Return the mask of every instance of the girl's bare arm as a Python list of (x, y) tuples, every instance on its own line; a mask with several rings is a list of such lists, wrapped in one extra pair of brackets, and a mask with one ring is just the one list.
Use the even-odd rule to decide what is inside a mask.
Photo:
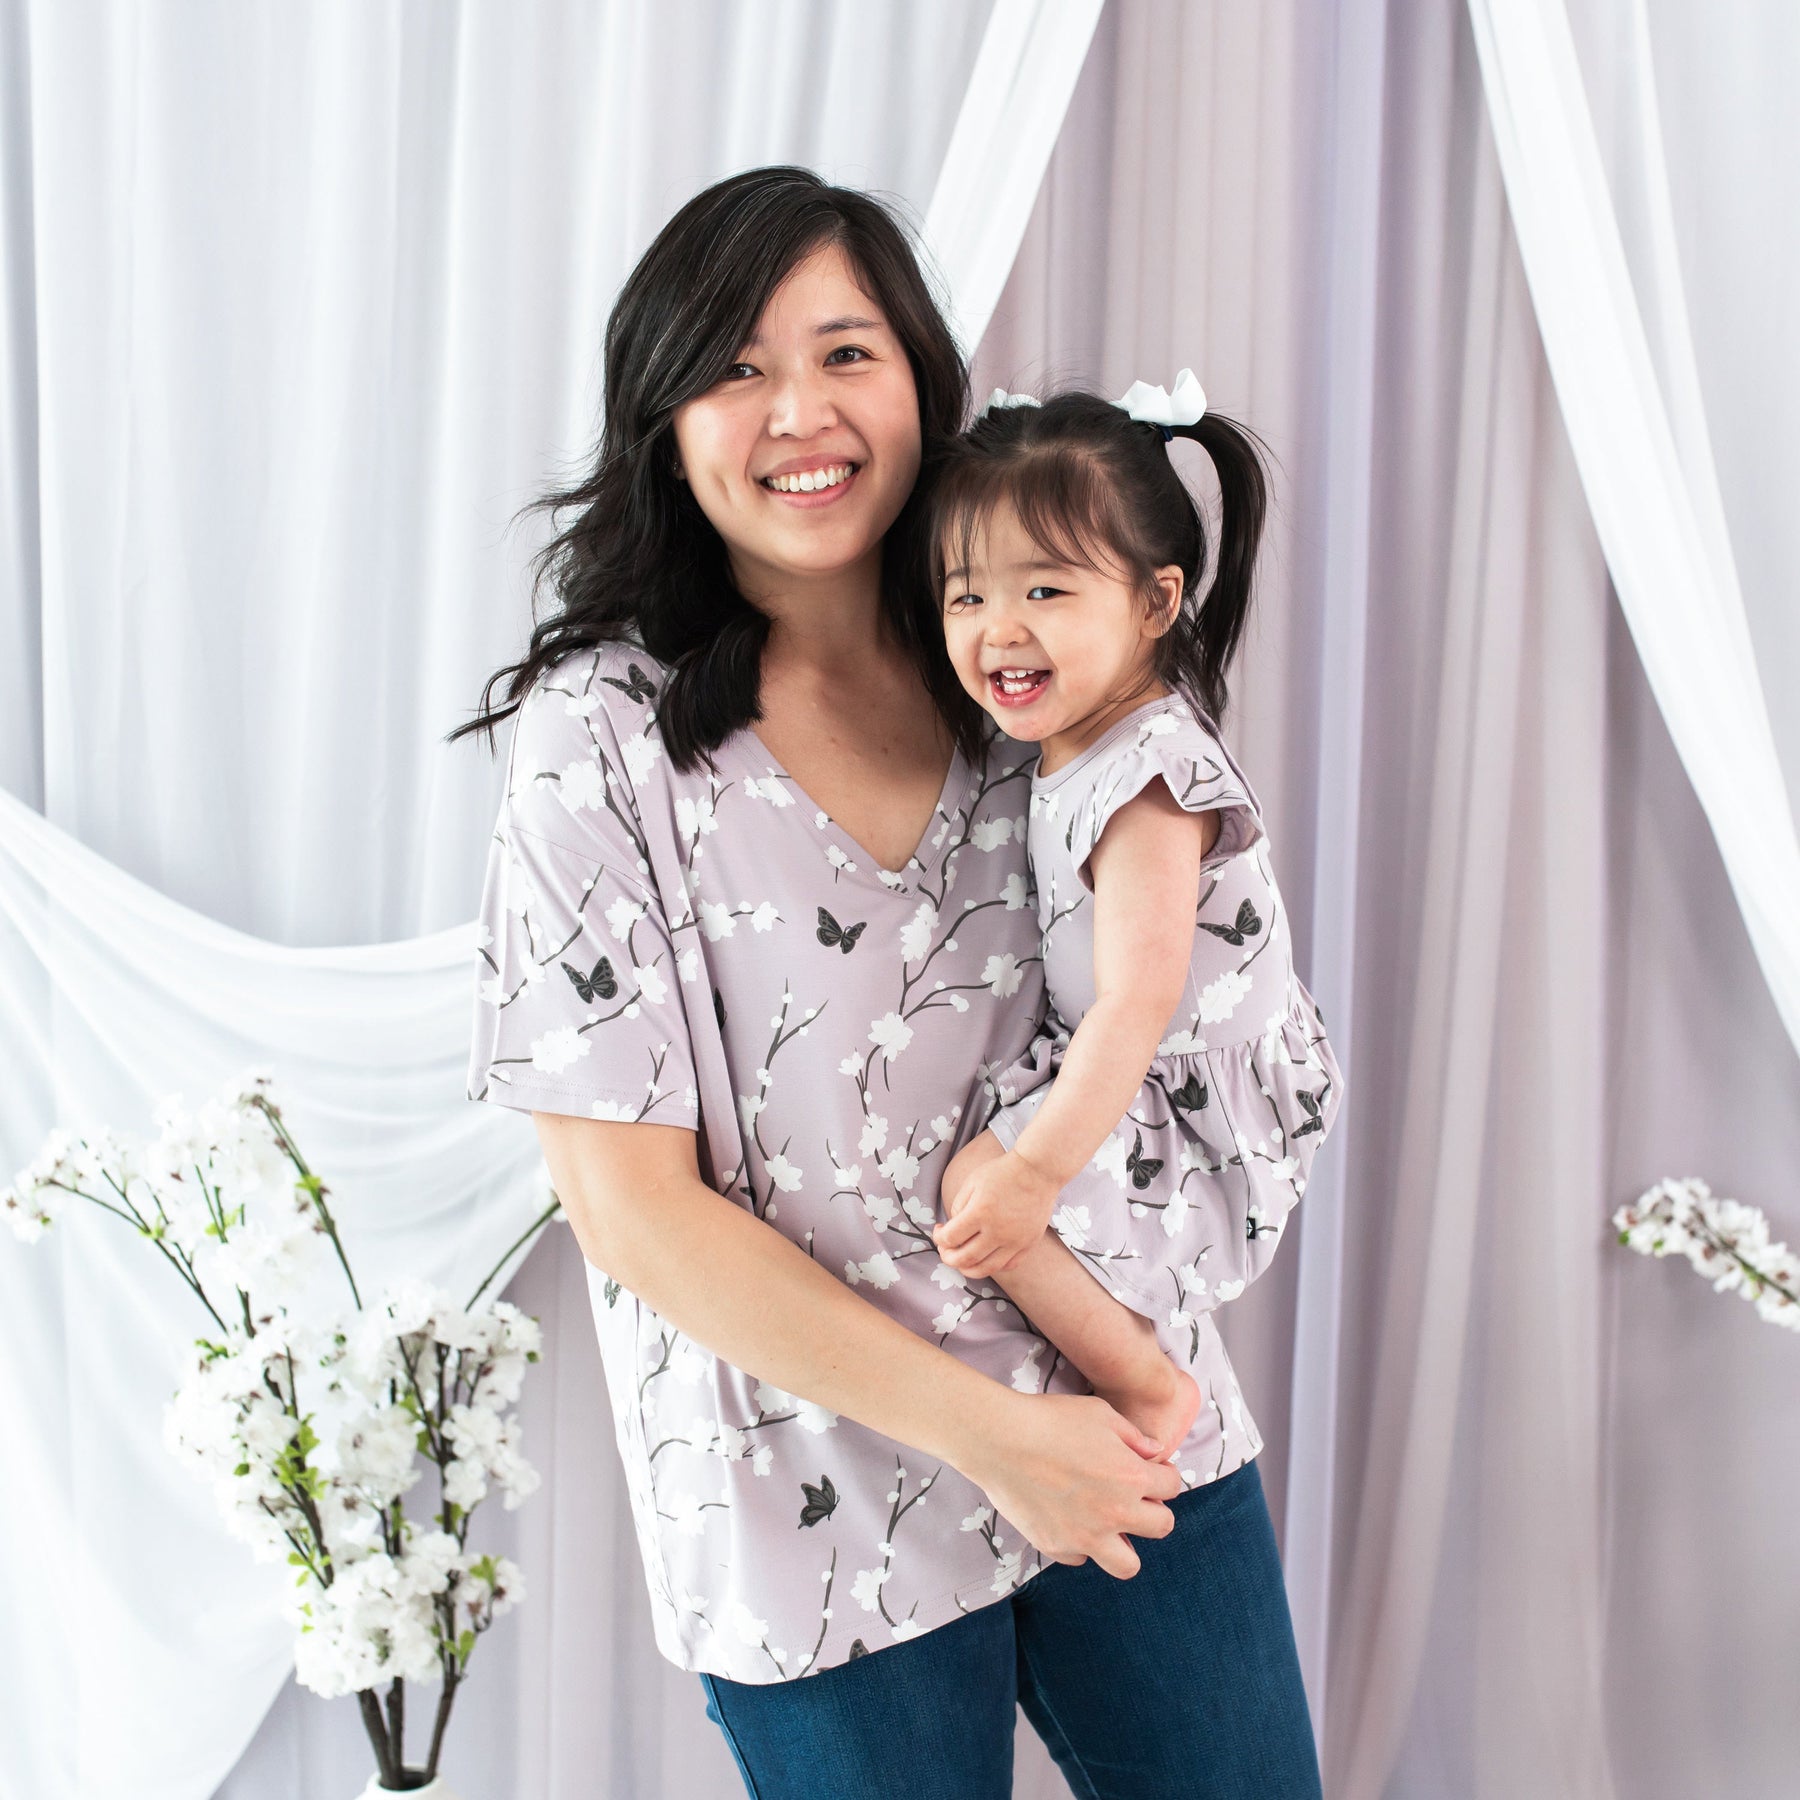
[(1129, 801), (1108, 822), (1088, 861), (1094, 886), (1095, 998), (1072, 1037), (1050, 1095), (1017, 1138), (1015, 1153), (1060, 1188), (1085, 1166), (1131, 1106), (1181, 995), (1191, 962), (1202, 861), (1220, 829), (1217, 811), (1188, 813), (1158, 779)]
[(708, 1186), (699, 1175), (692, 1129), (534, 1113), (551, 1178), (585, 1257), (694, 1341), (748, 1373), (943, 1460), (975, 1482), (1041, 1551), (1065, 1562), (1092, 1558), (1117, 1577), (1135, 1573), (1139, 1559), (1121, 1534), (1159, 1538), (1174, 1526), (1165, 1504), (1183, 1485), (1171, 1466), (1146, 1460), (1156, 1446), (1096, 1395), (1022, 1395), (978, 1372), (865, 1301), (770, 1225)]

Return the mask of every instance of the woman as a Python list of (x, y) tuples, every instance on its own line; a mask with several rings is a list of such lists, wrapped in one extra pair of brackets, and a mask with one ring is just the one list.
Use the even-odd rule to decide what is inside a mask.
[(489, 859), (471, 1096), (529, 1110), (584, 1256), (661, 1651), (699, 1679), (754, 1795), (1007, 1795), (1016, 1698), (1082, 1794), (1317, 1794), (1319, 1782), (1273, 1537), (1252, 1458), (1260, 1445), (1215, 1332), (1193, 1370), (1210, 1401), (1170, 1461), (1095, 1394), (991, 1282), (967, 1282), (934, 1254), (937, 1177), (999, 1102), (1030, 1086), (1043, 991), (1022, 844), (1030, 753), (983, 730), (943, 658), (916, 528), (918, 477), (966, 412), (966, 373), (902, 232), (880, 204), (796, 168), (731, 177), (688, 203), (666, 226), (623, 288), (606, 331), (604, 439), (592, 477), (546, 502), (577, 515), (544, 555), (561, 600), (470, 730), (516, 713), (507, 793)]

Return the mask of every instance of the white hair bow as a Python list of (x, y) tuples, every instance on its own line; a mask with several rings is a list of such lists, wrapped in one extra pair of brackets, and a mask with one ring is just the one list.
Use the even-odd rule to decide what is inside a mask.
[(1207, 408), (1204, 391), (1191, 368), (1184, 368), (1178, 374), (1172, 394), (1160, 386), (1153, 386), (1141, 380), (1136, 381), (1115, 404), (1125, 409), (1133, 419), (1158, 425), (1166, 432), (1172, 427), (1196, 424)]
[(1023, 406), (1037, 406), (1041, 404), (1037, 397), (1027, 394), (1011, 394), (1001, 387), (995, 387), (984, 407), (984, 412), (990, 412), (997, 408)]

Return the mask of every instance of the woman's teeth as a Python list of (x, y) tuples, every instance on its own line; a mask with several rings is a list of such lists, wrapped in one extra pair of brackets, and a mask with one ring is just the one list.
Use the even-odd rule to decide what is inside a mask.
[(787, 493), (804, 493), (821, 491), (841, 484), (848, 479), (854, 471), (854, 465), (846, 463), (826, 466), (820, 469), (765, 478), (764, 484), (775, 491)]

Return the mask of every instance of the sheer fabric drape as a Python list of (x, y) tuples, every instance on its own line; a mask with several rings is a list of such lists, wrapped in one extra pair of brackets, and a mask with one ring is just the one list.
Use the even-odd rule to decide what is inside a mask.
[[(980, 357), (980, 387), (1081, 377), (1110, 391), (1193, 364), (1216, 405), (1262, 430), (1283, 466), (1269, 559), (1228, 727), (1263, 791), (1309, 984), (1345, 1042), (1357, 1098), (1341, 1147), (1315, 1171), (1288, 1254), (1221, 1321), (1269, 1444), (1262, 1456), (1325, 1754), (1327, 1792), (1351, 1797), (1779, 1793), (1792, 1725), (1777, 1691), (1796, 1553), (1777, 1498), (1798, 1472), (1793, 1449), (1766, 1428), (1792, 1401), (1788, 1346), (1674, 1269), (1629, 1258), (1611, 1242), (1610, 1210), (1665, 1172), (1709, 1170), (1720, 1189), (1759, 1200), (1790, 1237), (1800, 1098), (1794, 1058), (1709, 830), (1611, 589), (1541, 342), (1489, 126), (1472, 30), (1462, 9), (1297, 3), (1252, 9), (1130, 5), (1103, 20), (1030, 231)], [(1727, 65), (1780, 52), (1786, 27), (1736, 19), (1721, 48), (1660, 14), (1716, 101)], [(1754, 325), (1744, 246), (1709, 225), (1711, 317)], [(1780, 359), (1782, 334), (1751, 335), (1739, 359), (1697, 329), (1701, 368)], [(1760, 156), (1715, 148), (1709, 160), (1769, 198), (1785, 178)], [(1753, 627), (1766, 685), (1780, 681), (1779, 636)], [(1731, 519), (1760, 516), (1749, 489), (1724, 484)], [(1729, 145), (1740, 131), (1716, 104), (1706, 128)]]
[[(368, 1281), (405, 1269), (466, 1294), (541, 1200), (530, 1126), (464, 1100), (474, 894), (500, 778), (475, 745), (440, 741), (526, 632), (525, 565), (545, 522), (512, 529), (519, 505), (584, 459), (593, 438), (599, 334), (617, 282), (677, 204), (731, 169), (788, 160), (894, 196), (944, 235), (942, 270), (975, 334), (1004, 274), (1098, 11), (1098, 0), (761, 8), (626, 0), (599, 6), (416, 5), (292, 12), (16, 4), (1, 14), (6, 282), (0, 301), (0, 556), (8, 591), (0, 734), (0, 1146), (16, 1168), (53, 1121), (141, 1126), (162, 1091), (202, 1092), (250, 1060), (273, 1065), (298, 1136), (329, 1180)], [(201, 1796), (218, 1788), (285, 1679), (291, 1645), (270, 1586), (159, 1441), (189, 1301), (111, 1221), (77, 1216), (33, 1255), (0, 1258), (9, 1539), (36, 1552), (6, 1559), (0, 1785), (36, 1796)], [(542, 1306), (558, 1372), (527, 1399), (532, 1455), (548, 1479), (529, 1509), (480, 1523), (540, 1576), (527, 1630), (495, 1638), (452, 1726), (450, 1763), (467, 1792), (587, 1792), (602, 1762), (617, 1792), (714, 1792), (734, 1777), (693, 1682), (646, 1652), (641, 1572), (618, 1484), (578, 1254), (559, 1231), (517, 1288)], [(327, 1707), (291, 1689), (226, 1792), (351, 1793), (371, 1766), (354, 1707)], [(1007, 192), (983, 197), (984, 156), (998, 142), (1010, 158)]]
[[(1791, 1242), (1800, 1081), (1717, 849), (1611, 591), (1539, 338), (1463, 9), (1285, 0), (1255, 7), (1120, 0), (1103, 13), (1033, 218), (978, 359), (977, 388), (1083, 377), (1111, 392), (1194, 365), (1214, 402), (1264, 433), (1282, 464), (1265, 583), (1227, 726), (1264, 799), (1300, 954), (1358, 1097), (1273, 1269), (1222, 1321), (1268, 1446), (1262, 1457), (1334, 1795), (1777, 1795), (1791, 1778), (1792, 1445), (1768, 1424), (1792, 1408), (1790, 1347), (1678, 1269), (1625, 1257), (1610, 1241), (1610, 1210), (1661, 1174), (1694, 1172), (1768, 1210)], [(678, 199), (734, 164), (793, 157), (927, 205), (987, 23), (984, 8), (719, 7), (671, 5), (274, 15), (36, 6), (0, 9), (0, 225), (9, 248), (0, 340), (0, 554), (15, 604), (0, 623), (0, 777), (100, 855), (200, 914), (192, 964), (232, 1002), (231, 928), (298, 947), (454, 933), (469, 913), (496, 779), (483, 757), (436, 741), (521, 634), (528, 533), (508, 531), (512, 510), (588, 441), (597, 334), (612, 284)], [(210, 1552), (210, 1503), (157, 1448), (128, 1494), (93, 1399), (153, 1420), (170, 1378), (119, 1349), (157, 1330), (131, 1243), (76, 1225), (63, 1249), (0, 1259), (5, 1434), (40, 1557), (8, 1559), (4, 1609), (45, 1623), (1, 1647), (7, 1747), (74, 1744), (77, 1719), (111, 1722), (30, 1792), (324, 1796), (357, 1791), (369, 1765), (354, 1717), (283, 1685), (281, 1644), (240, 1622), (246, 1563), (232, 1544), (213, 1590), (169, 1578)], [(1792, 172), (1800, 43), (1777, 10), (1583, 5), (1570, 14), (1629, 257), (1637, 240), (1616, 32), (1647, 27), (1699, 388), (1764, 692), (1792, 683), (1794, 421)], [(559, 1230), (511, 1283), (548, 1335), (523, 1414), (547, 1487), (491, 1539), (544, 1579), (490, 1643), (451, 1733), (469, 1793), (713, 1795), (737, 1782), (684, 1677), (654, 1657), (576, 1252)], [(58, 1109), (129, 1121), (161, 1084), (136, 1067), (155, 1007), (196, 1001), (180, 962), (135, 983), (115, 950), (154, 919), (62, 917), (18, 855), (1, 886), (0, 1008), (31, 1021), (0, 1084), (0, 1139), (25, 1151)], [(361, 1171), (371, 1097), (316, 1034), (322, 1104), (308, 1144)], [(368, 1227), (459, 1217), (457, 1173), (412, 1157), (369, 1189)], [(295, 1012), (323, 1006), (357, 953), (327, 950), (281, 970)], [(144, 1776), (156, 1744), (211, 1747), (213, 1775)], [(1062, 1784), (1027, 1733), (1016, 1791), (1047, 1800)], [(493, 1142), (482, 1182), (529, 1181), (529, 1144)], [(115, 1590), (135, 1568), (150, 1624), (122, 1627)], [(156, 1686), (187, 1653), (209, 1659), (210, 1686)], [(1775, 742), (1794, 790), (1793, 718), (1774, 707)], [(52, 994), (45, 957), (82, 970), (76, 992)], [(78, 1546), (57, 1533), (98, 1513), (113, 1524)], [(910, 95), (902, 128), (867, 94)], [(227, 1779), (264, 1697), (277, 1702)], [(213, 169), (217, 141), (260, 147)], [(481, 1246), (443, 1245), (447, 1274)]]

